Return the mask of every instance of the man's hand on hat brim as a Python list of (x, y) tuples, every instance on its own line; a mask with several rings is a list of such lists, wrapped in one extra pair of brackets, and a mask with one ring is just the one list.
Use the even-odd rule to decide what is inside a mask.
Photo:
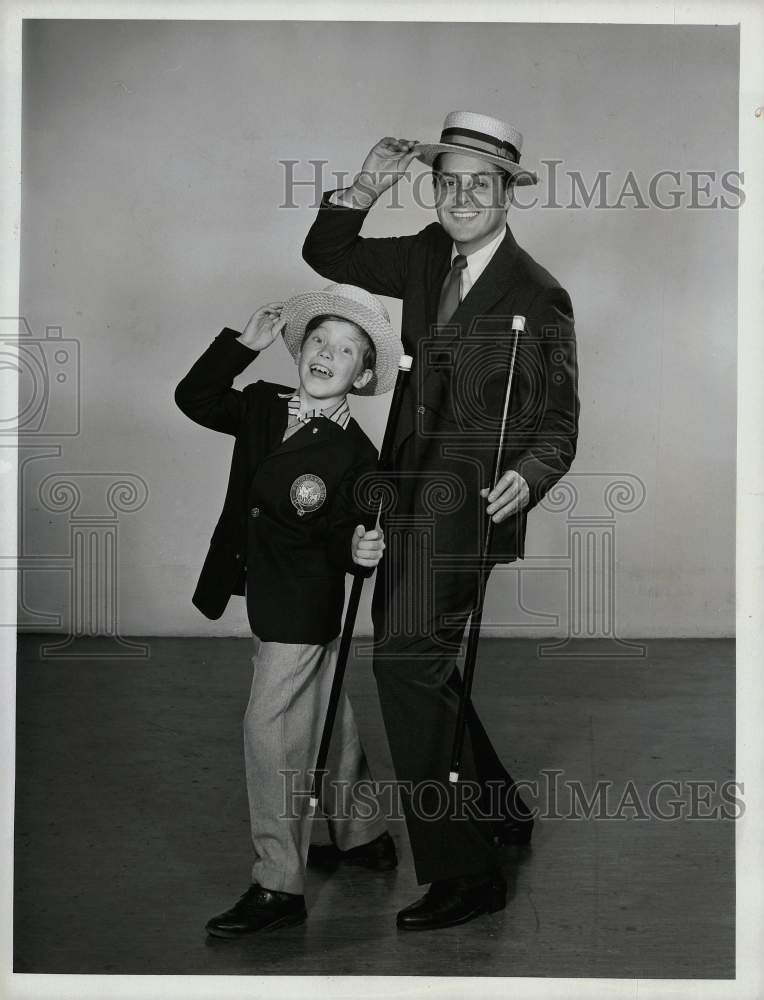
[(353, 207), (368, 208), (377, 200), (382, 193), (399, 181), (416, 155), (414, 151), (419, 141), (386, 136), (380, 139), (368, 153), (351, 186), (343, 192), (343, 201), (352, 203)]

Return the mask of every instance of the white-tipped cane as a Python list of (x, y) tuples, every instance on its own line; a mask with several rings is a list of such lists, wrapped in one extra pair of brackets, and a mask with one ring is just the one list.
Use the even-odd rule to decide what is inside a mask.
[[(338, 654), (316, 766), (314, 772), (309, 802), (313, 811), (318, 805), (331, 737), (340, 697), (364, 580), (363, 574), (355, 573), (348, 602)], [(379, 463), (380, 469), (383, 473), (389, 467), (396, 426), (402, 401), (406, 378), (413, 365), (413, 358), (408, 355), (402, 355), (399, 362), (398, 374), (393, 394), (382, 444)], [(381, 501), (376, 517), (378, 525), (382, 506)]]
[[(459, 779), (466, 721), (466, 711), (471, 695), (483, 609), (485, 590), (485, 569), (489, 556), (493, 533), (493, 520), (489, 515), (482, 548), (480, 573), (476, 605), (471, 612), (467, 648), (465, 654), (462, 689), (460, 697), (449, 775), (449, 783), (456, 784)], [(507, 370), (501, 419), (494, 460), (491, 489), (495, 488), (500, 477), (502, 460), (506, 436), (511, 392), (519, 337), (525, 328), (525, 316), (515, 315), (512, 321), (513, 338), (509, 365)]]

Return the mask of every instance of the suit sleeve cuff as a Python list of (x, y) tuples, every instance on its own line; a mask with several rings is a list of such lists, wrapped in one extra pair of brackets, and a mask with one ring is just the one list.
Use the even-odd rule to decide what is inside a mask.
[(226, 341), (233, 346), (233, 349), (238, 351), (243, 361), (250, 363), (259, 353), (258, 351), (241, 342), (241, 332), (225, 326), (221, 331), (216, 340), (221, 341)]
[(534, 507), (543, 499), (546, 494), (567, 471), (547, 464), (536, 456), (529, 455), (507, 467), (513, 468), (525, 479), (529, 489), (529, 503), (527, 509)]
[(349, 201), (345, 201), (343, 196), (348, 189), (345, 188), (341, 189), (337, 189), (324, 193), (320, 208), (340, 209), (367, 214), (371, 207), (366, 208), (362, 208), (352, 205)]
[(343, 197), (347, 189), (338, 189), (327, 193), (325, 196), (325, 200), (330, 206), (345, 207), (353, 207), (349, 203), (345, 201)]

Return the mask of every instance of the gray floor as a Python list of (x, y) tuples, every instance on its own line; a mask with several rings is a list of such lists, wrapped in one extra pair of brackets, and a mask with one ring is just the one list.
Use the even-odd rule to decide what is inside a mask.
[[(307, 894), (309, 922), (299, 927), (232, 942), (208, 940), (202, 930), (207, 917), (228, 907), (247, 888), (250, 858), (240, 727), (250, 682), (250, 641), (231, 639), (150, 639), (148, 660), (49, 660), (39, 658), (40, 637), (23, 636), (18, 665), (15, 915), (15, 972), (155, 974), (281, 974), (712, 978), (734, 977), (734, 822), (691, 817), (694, 781), (722, 783), (734, 779), (734, 644), (730, 641), (650, 640), (646, 659), (540, 660), (532, 640), (485, 640), (482, 647), (474, 701), (511, 772), (550, 787), (557, 770), (558, 805), (541, 795), (531, 801), (546, 811), (530, 850), (505, 854), (512, 899), (505, 910), (458, 928), (416, 934), (396, 932), (395, 912), (419, 895), (402, 822), (392, 826), (402, 860), (398, 871), (384, 875), (349, 871), (310, 875)], [(353, 664), (348, 684), (376, 778), (393, 778), (369, 663)], [(612, 818), (565, 819), (571, 804), (568, 782), (578, 781), (590, 797), (598, 780), (612, 782), (605, 808)], [(680, 782), (658, 799), (665, 813), (672, 798), (681, 802), (681, 819), (635, 818), (659, 781)], [(694, 812), (710, 812), (700, 787)], [(322, 821), (313, 839), (327, 839)]]

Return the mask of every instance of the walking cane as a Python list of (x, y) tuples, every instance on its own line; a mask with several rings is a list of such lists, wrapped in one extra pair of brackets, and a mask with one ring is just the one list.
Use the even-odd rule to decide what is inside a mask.
[[(334, 675), (310, 794), (310, 806), (314, 809), (318, 804), (334, 723), (338, 707), (357, 614), (365, 577), (357, 572), (354, 576), (345, 617)], [(380, 452), (379, 466), (383, 472), (390, 463), (393, 442), (407, 376), (411, 369), (413, 361), (412, 357), (404, 354), (400, 357), (397, 377)], [(379, 523), (383, 500), (380, 500), (375, 527)]]
[[(450, 784), (456, 784), (459, 779), (466, 721), (466, 713), (471, 695), (483, 609), (486, 581), (484, 576), (493, 536), (493, 519), (489, 516), (482, 547), (479, 584), (476, 605), (471, 612), (467, 648), (465, 654), (462, 689), (460, 699), (453, 745), (449, 778)], [(503, 405), (500, 428), (495, 453), (491, 489), (495, 488), (501, 473), (502, 457), (506, 435), (510, 399), (519, 334), (525, 329), (525, 317), (516, 315), (512, 321), (513, 339), (509, 364), (506, 376)]]

